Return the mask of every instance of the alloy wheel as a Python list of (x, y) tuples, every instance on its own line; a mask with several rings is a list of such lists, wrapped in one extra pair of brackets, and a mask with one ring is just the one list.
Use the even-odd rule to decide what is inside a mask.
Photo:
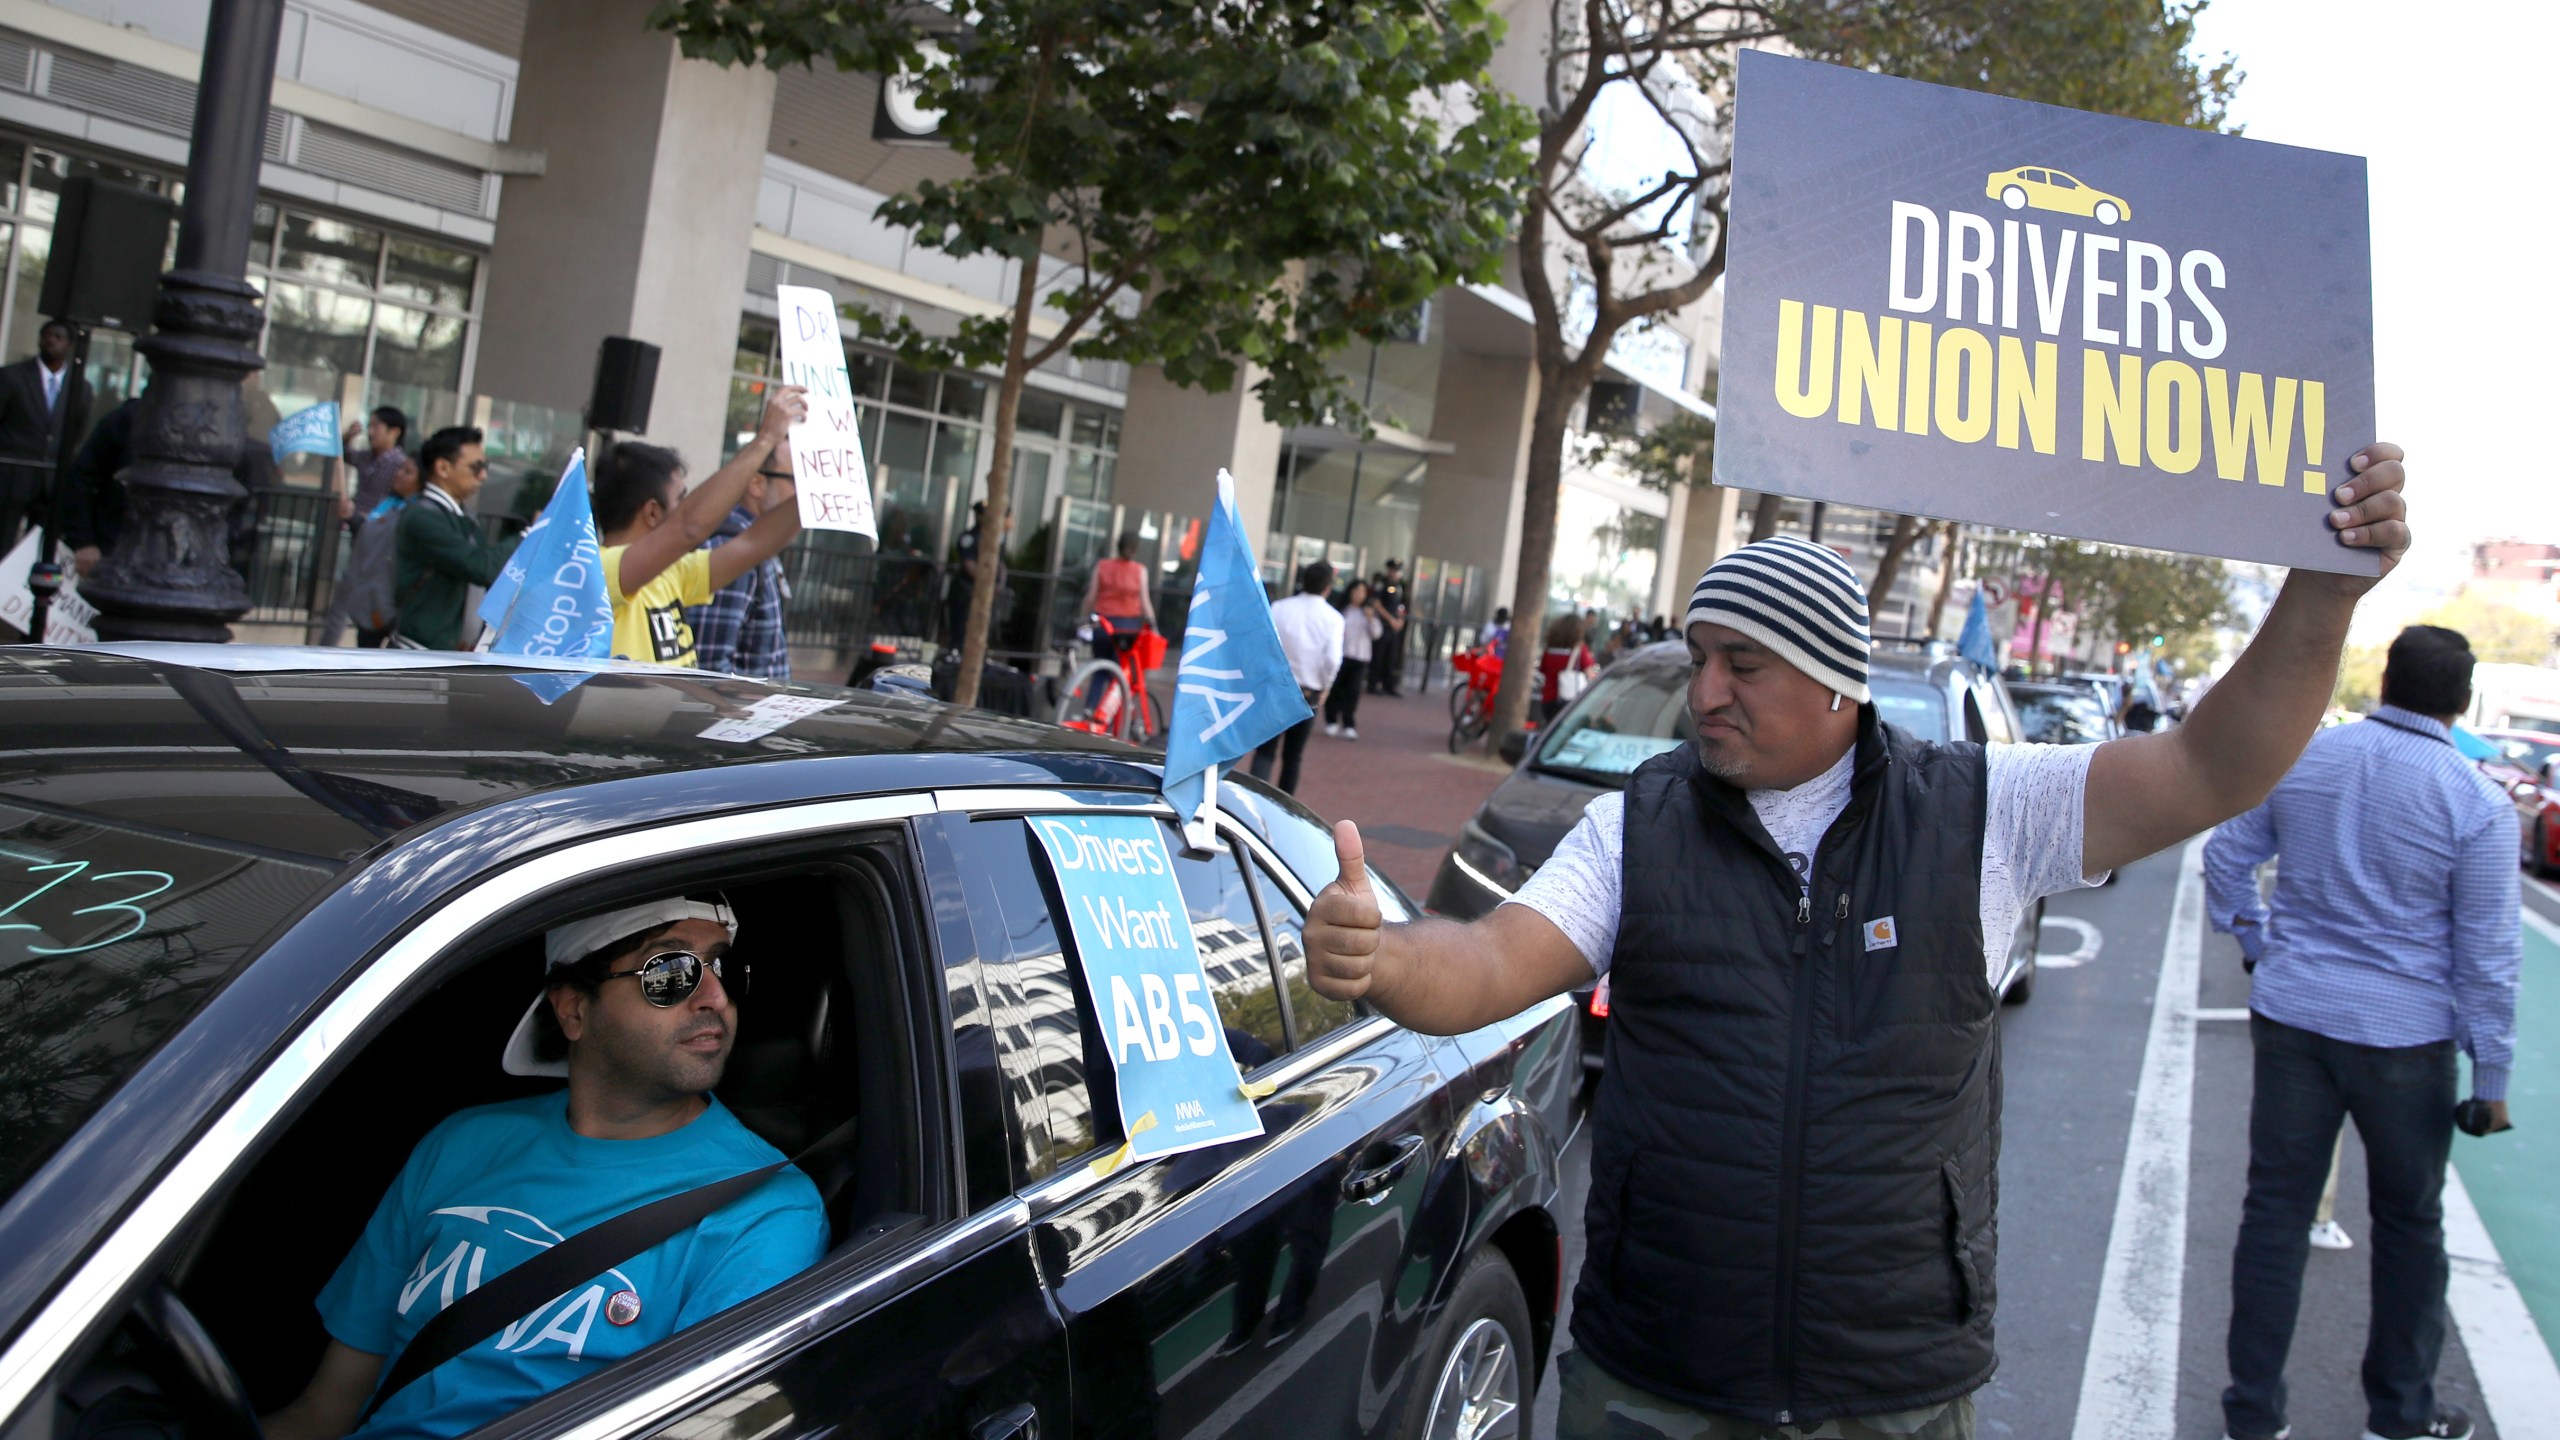
[(1427, 1440), (1516, 1440), (1522, 1433), (1517, 1347), (1501, 1322), (1488, 1317), (1475, 1320), (1459, 1337), (1443, 1367), (1423, 1432)]

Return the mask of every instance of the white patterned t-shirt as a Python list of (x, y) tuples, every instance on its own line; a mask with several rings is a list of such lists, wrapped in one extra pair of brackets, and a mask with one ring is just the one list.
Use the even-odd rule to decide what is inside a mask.
[[(1995, 989), (2006, 969), (2011, 939), (2026, 909), (2045, 896), (2100, 883), (2106, 875), (2083, 876), (2086, 775), (2095, 746), (2000, 744), (1986, 747), (1986, 822), (1979, 901), (1987, 976)], [(1625, 795), (1615, 792), (1595, 799), (1545, 864), (1506, 903), (1525, 905), (1554, 923), (1575, 945), (1597, 975), (1607, 973), (1613, 954), (1622, 903)], [(1751, 807), (1807, 888), (1820, 838), (1847, 806), (1854, 767), (1854, 750), (1822, 775), (1790, 789), (1746, 791)]]

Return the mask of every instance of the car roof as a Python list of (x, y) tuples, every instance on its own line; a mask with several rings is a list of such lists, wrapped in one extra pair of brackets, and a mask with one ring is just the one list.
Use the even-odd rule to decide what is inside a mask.
[[(1035, 757), (1084, 786), (1155, 786), (1159, 774), (1145, 753), (1097, 736), (920, 699), (622, 663), (283, 647), (138, 644), (0, 649), (0, 804), (101, 818), (257, 851), (348, 861), (403, 830), (534, 792), (665, 773), (812, 756)], [(777, 697), (803, 698), (828, 709), (785, 722), (754, 708)], [(849, 793), (909, 788), (877, 765), (863, 765)], [(969, 766), (938, 762), (911, 784), (968, 783)], [(1020, 784), (1019, 765), (989, 768)]]
[[(1906, 642), (1888, 638), (1875, 641), (1871, 649), (1869, 664), (1871, 674), (1881, 673), (1922, 679), (1933, 684), (1942, 683), (1952, 671), (1966, 671), (1980, 678), (1992, 678), (1991, 673), (1958, 655), (1946, 642)], [(1625, 655), (1615, 666), (1687, 666), (1688, 660), (1685, 640), (1669, 640), (1646, 645)]]

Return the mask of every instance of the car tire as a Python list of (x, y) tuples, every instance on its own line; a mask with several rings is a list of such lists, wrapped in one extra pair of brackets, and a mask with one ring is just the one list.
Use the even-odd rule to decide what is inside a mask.
[(2003, 189), (2000, 198), (2003, 205), (2010, 210), (2020, 210), (2026, 207), (2028, 200), (2027, 194), (2022, 186), (2012, 185)]
[(2095, 207), (2093, 215), (2102, 225), (2113, 226), (2122, 220), (2122, 209), (2112, 201), (2102, 201)]
[(1534, 1337), (1526, 1297), (1507, 1259), (1488, 1246), (1470, 1259), (1438, 1321), (1413, 1375), (1410, 1394), (1396, 1434), (1408, 1440), (1516, 1440), (1529, 1434), (1534, 1402)]

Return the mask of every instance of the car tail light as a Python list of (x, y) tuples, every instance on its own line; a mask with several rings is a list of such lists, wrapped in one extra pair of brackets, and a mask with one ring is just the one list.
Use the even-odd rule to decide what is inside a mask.
[(1595, 1019), (1607, 1019), (1610, 1012), (1610, 994), (1609, 977), (1604, 973), (1597, 981), (1589, 1001), (1589, 1014)]

